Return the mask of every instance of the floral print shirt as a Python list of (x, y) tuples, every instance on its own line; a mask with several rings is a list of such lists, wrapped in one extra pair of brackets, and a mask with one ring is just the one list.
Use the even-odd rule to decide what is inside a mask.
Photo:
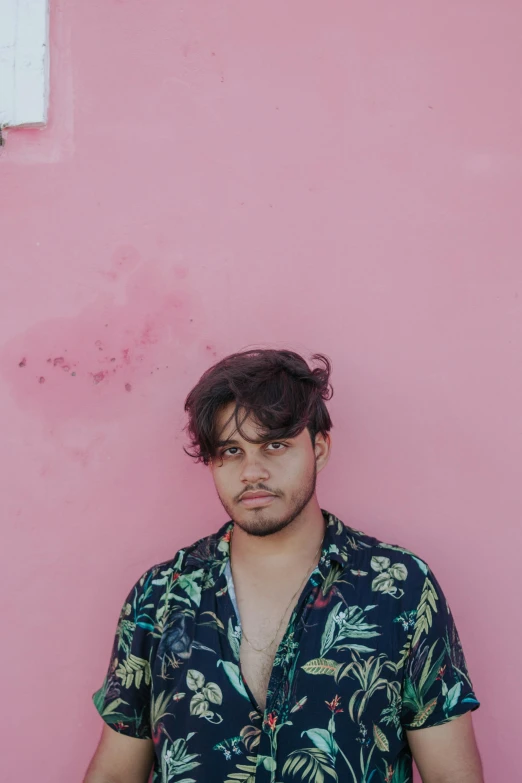
[(437, 580), (425, 562), (407, 550), (387, 544), (348, 527), (324, 510), (326, 526), (321, 557), (297, 603), (274, 660), (264, 714), (259, 709), (240, 668), (241, 625), (233, 597), (228, 547), (233, 523), (179, 551), (174, 558), (147, 571), (132, 589), (122, 608), (108, 672), (102, 688), (93, 695), (95, 706), (106, 723), (123, 735), (154, 740), (154, 783), (409, 783), (412, 779), (412, 761), (405, 731), (441, 724), (478, 707), (451, 612)]

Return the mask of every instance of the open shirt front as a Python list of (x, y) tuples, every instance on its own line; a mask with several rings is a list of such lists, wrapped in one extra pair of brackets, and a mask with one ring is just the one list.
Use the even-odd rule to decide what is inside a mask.
[(275, 656), (264, 712), (260, 711), (240, 669), (241, 626), (229, 562), (229, 544), (233, 523), (179, 551), (173, 559), (149, 569), (132, 589), (121, 611), (108, 672), (103, 685), (92, 697), (101, 717), (116, 731), (136, 738), (152, 738), (155, 747), (153, 783), (336, 783), (407, 783), (412, 780), (412, 761), (405, 731), (441, 724), (478, 707), (455, 624), (442, 590), (427, 564), (407, 550), (386, 544), (349, 527), (324, 510), (325, 534), (319, 563), (302, 591)]

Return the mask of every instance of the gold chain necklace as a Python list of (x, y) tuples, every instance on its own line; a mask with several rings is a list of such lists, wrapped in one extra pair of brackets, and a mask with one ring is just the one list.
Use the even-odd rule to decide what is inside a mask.
[(291, 598), (285, 609), (282, 617), (275, 634), (269, 644), (262, 648), (258, 648), (254, 647), (248, 638), (243, 628), (242, 631), (242, 636), (252, 649), (257, 652), (262, 652), (268, 649), (273, 644), (276, 639), (288, 609), (300, 591), (303, 585), (310, 575), (310, 569), (314, 564), (323, 542), (321, 542), (306, 573), (305, 577)]

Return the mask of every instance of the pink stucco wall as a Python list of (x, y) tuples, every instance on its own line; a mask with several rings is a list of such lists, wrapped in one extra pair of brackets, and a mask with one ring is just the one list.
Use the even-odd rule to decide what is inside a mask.
[(514, 0), (429, 3), (268, 0), (262, 2), (52, 1), (52, 93), (50, 123), (45, 130), (10, 131), (0, 152), (2, 329), (0, 355), (2, 546), (2, 686), (0, 778), (21, 783), (69, 783), (80, 780), (101, 728), (89, 697), (104, 675), (121, 600), (140, 572), (224, 521), (208, 475), (182, 453), (182, 400), (202, 371), (217, 358), (253, 342), (327, 352), (334, 362), (334, 452), (320, 486), (320, 502), (347, 522), (415, 550), (432, 564), (452, 603), (482, 707), (474, 719), (489, 781), (520, 778), (520, 596), (522, 420), (522, 114), (520, 98), (522, 9)]

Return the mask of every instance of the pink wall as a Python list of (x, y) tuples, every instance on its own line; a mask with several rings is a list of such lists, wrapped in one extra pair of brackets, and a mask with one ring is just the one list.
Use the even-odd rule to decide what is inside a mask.
[(2, 432), (3, 673), (0, 777), (20, 783), (69, 783), (80, 780), (101, 729), (89, 696), (102, 680), (121, 601), (142, 570), (217, 527), (224, 518), (205, 470), (182, 454), (183, 397), (211, 361), (241, 347), (259, 342), (327, 352), (334, 360), (334, 454), (320, 487), (320, 502), (348, 522), (415, 550), (431, 563), (451, 600), (482, 707), (474, 719), (489, 780), (515, 780), (520, 774), (520, 613), (517, 581), (521, 549), (522, 377), (522, 219), (521, 5), (514, 0), (367, 4), (337, 0), (246, 3), (235, 0), (92, 2), (56, 0), (52, 3), (52, 93), (50, 125), (44, 130), (11, 131), (1, 152), (2, 338), (0, 353)]

